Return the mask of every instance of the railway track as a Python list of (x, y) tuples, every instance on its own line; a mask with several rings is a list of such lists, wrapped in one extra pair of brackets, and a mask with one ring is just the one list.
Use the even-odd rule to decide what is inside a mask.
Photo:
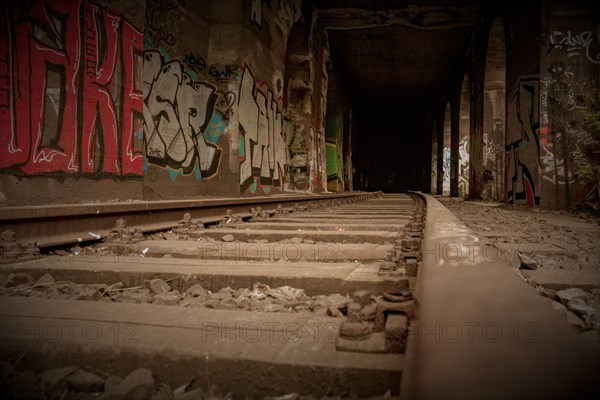
[(287, 195), (256, 198), (227, 198), (192, 200), (140, 201), (104, 203), (70, 204), (38, 206), (0, 207), (0, 232), (4, 232), (1, 238), (3, 242), (17, 242), (24, 248), (43, 248), (80, 242), (87, 242), (105, 238), (112, 229), (117, 219), (125, 219), (130, 228), (146, 232), (169, 229), (178, 224), (184, 214), (188, 213), (197, 221), (207, 224), (213, 224), (220, 221), (227, 212), (234, 213), (241, 218), (252, 218), (252, 208), (260, 212), (273, 214), (279, 209), (295, 210), (309, 208), (319, 205), (344, 201), (364, 201), (377, 193), (351, 193), (312, 195)]
[[(369, 194), (280, 199), (255, 204), (224, 202), (214, 209), (199, 203), (173, 204), (165, 211), (123, 207), (100, 211), (98, 225), (75, 228), (64, 227), (42, 243), (41, 255), (21, 252), (18, 258), (6, 257), (0, 269), (2, 358), (5, 370), (3, 386), (11, 393), (38, 386), (47, 393), (62, 395), (87, 390), (107, 398), (128, 398), (135, 389), (146, 395), (166, 395), (158, 398), (194, 398), (217, 387), (235, 397), (259, 398), (296, 393), (303, 396), (398, 396), (403, 370), (409, 325), (416, 316), (412, 293), (421, 256), (425, 210), (423, 198), (414, 194)], [(80, 223), (93, 219), (87, 208), (48, 213), (42, 233), (55, 228), (58, 217), (72, 211)], [(99, 235), (90, 243), (58, 248), (86, 230)], [(41, 237), (31, 219), (19, 228), (29, 241)], [(0, 213), (3, 224), (8, 227), (17, 219)], [(32, 385), (18, 386), (28, 369)], [(97, 384), (85, 386), (79, 373)]]

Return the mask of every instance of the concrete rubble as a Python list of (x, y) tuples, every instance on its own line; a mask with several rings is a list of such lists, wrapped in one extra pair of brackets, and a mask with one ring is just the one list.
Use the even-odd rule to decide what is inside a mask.
[(236, 288), (226, 287), (212, 293), (198, 284), (191, 285), (182, 293), (178, 290), (172, 288), (168, 283), (161, 279), (146, 280), (142, 286), (125, 287), (122, 281), (110, 285), (104, 284), (87, 284), (64, 281), (56, 282), (50, 273), (37, 280), (25, 273), (2, 273), (0, 283), (0, 294), (4, 296), (15, 296), (38, 297), (53, 299), (91, 301), (105, 301), (139, 303), (150, 303), (160, 305), (191, 307), (201, 307), (215, 309), (241, 309), (249, 311), (278, 312), (306, 312), (335, 317), (344, 317), (351, 298), (340, 294), (307, 296), (304, 290), (287, 286), (275, 288), (256, 282), (252, 288)]
[(569, 324), (588, 339), (594, 345), (600, 348), (600, 250), (597, 245), (600, 235), (600, 218), (590, 213), (574, 213), (566, 211), (544, 211), (537, 209), (526, 210), (513, 207), (509, 205), (471, 202), (445, 197), (436, 197), (471, 229), (480, 235), (484, 246), (493, 246), (499, 255), (506, 258), (518, 270), (529, 284), (534, 287), (537, 293), (551, 300), (553, 309), (564, 314)]
[[(202, 384), (203, 380), (194, 376), (185, 384), (172, 388), (164, 382), (150, 370), (142, 367), (134, 370), (124, 377), (108, 374), (102, 371), (90, 370), (77, 366), (60, 367), (42, 371), (37, 373), (29, 369), (23, 370), (19, 369), (18, 361), (11, 363), (0, 360), (0, 394), (3, 399), (75, 399), (90, 400), (94, 399), (103, 400), (178, 400), (228, 400), (236, 398), (235, 393), (226, 393), (219, 386)], [(297, 393), (289, 393), (280, 395), (264, 397), (263, 400), (305, 400), (330, 399), (330, 397), (324, 397), (304, 396)], [(388, 392), (381, 396), (370, 399), (397, 399)], [(350, 393), (336, 398), (357, 398)]]

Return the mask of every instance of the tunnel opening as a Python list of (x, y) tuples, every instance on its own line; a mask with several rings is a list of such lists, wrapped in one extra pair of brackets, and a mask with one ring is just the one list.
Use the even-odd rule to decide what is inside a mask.
[[(476, 21), (482, 9), (479, 3), (457, 9), (455, 14), (435, 13), (427, 8), (416, 11), (418, 15), (411, 19), (400, 18), (398, 12), (413, 13), (399, 6), (386, 9), (383, 21), (380, 12), (365, 7), (363, 3), (351, 12), (334, 6), (333, 2), (326, 1), (317, 6), (319, 14), (323, 19), (328, 34), (332, 64), (327, 110), (328, 190), (333, 191), (348, 187), (345, 181), (352, 181), (354, 190), (382, 190), (388, 192), (411, 190), (438, 193), (437, 181), (442, 174), (436, 165), (445, 155), (434, 146), (442, 144), (442, 140), (431, 133), (445, 124), (439, 110), (442, 102), (446, 103), (450, 91), (464, 75), (459, 72), (465, 59)], [(450, 176), (449, 159), (450, 143), (447, 147), (446, 191), (449, 195)], [(338, 155), (339, 147), (344, 148), (350, 143), (351, 154)], [(344, 115), (352, 111), (352, 125), (348, 124)], [(345, 92), (337, 86), (345, 86)]]

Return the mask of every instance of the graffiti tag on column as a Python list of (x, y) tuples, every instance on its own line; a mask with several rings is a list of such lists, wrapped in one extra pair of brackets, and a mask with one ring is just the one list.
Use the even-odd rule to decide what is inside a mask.
[(142, 104), (141, 80), (143, 35), (126, 20), (86, 0), (65, 2), (51, 1), (31, 1), (25, 6), (12, 10), (4, 3), (0, 24), (0, 88), (3, 95), (0, 99), (0, 168), (9, 168), (17, 174), (80, 173), (97, 177), (107, 175), (142, 175)]
[(562, 185), (575, 183), (575, 180), (571, 172), (565, 173), (564, 160), (556, 158), (553, 152), (546, 146), (542, 146), (543, 153), (540, 158), (542, 169), (542, 179), (546, 180), (553, 183)]
[(537, 134), (539, 127), (539, 78), (522, 78), (508, 100), (509, 117), (507, 121), (506, 142), (505, 150), (507, 163), (505, 167), (507, 169), (505, 186), (509, 203), (524, 201), (530, 208), (539, 203), (538, 185), (539, 175), (538, 168), (540, 156), (540, 146)]
[(243, 73), (240, 86), (238, 110), (240, 129), (240, 183), (242, 193), (249, 189), (251, 193), (256, 193), (259, 185), (266, 194), (273, 187), (283, 190), (284, 176), (288, 158), (287, 149), (283, 135), (283, 123), (282, 114), (277, 100), (273, 98), (273, 92), (267, 88), (266, 84), (257, 82), (250, 70), (246, 68)]
[(592, 31), (586, 31), (578, 34), (574, 34), (569, 29), (566, 33), (559, 31), (553, 31), (550, 37), (550, 42), (552, 47), (564, 49), (567, 53), (568, 57), (572, 57), (577, 56), (583, 52), (589, 61), (596, 64), (600, 63), (600, 36), (598, 33), (599, 27), (597, 27), (597, 39), (595, 42)]
[(204, 82), (195, 81), (184, 70), (184, 65), (177, 60), (165, 61), (158, 50), (146, 50), (144, 54), (145, 65), (143, 78), (144, 92), (144, 115), (145, 125), (144, 130), (146, 153), (149, 163), (178, 170), (184, 174), (195, 173), (198, 179), (212, 176), (217, 172), (222, 150), (215, 145), (220, 134), (212, 135), (209, 129), (218, 97), (215, 87)]
[(460, 141), (459, 146), (459, 175), (458, 180), (459, 192), (461, 196), (466, 196), (468, 192), (469, 180), (469, 138), (465, 137)]

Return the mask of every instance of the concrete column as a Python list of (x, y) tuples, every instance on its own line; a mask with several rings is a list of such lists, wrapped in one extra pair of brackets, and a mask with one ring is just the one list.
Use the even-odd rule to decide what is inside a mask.
[(470, 198), (477, 199), (481, 199), (482, 179), (484, 169), (483, 160), (483, 105), (484, 101), (483, 96), (483, 74), (479, 73), (475, 78), (471, 80), (471, 85), (477, 85), (475, 90), (471, 90), (472, 95), (471, 100), (471, 122), (469, 140), (470, 140), (469, 163), (469, 190)]
[(442, 123), (443, 119), (444, 112), (443, 111), (438, 114), (438, 122), (435, 133), (433, 134), (437, 135), (437, 170), (436, 195), (443, 195), (443, 178), (444, 170), (443, 172), (444, 142), (444, 124)]
[(460, 134), (459, 130), (460, 112), (459, 101), (454, 101), (451, 107), (451, 149), (450, 147), (451, 155), (450, 182), (450, 197), (458, 197), (458, 181), (459, 175), (458, 171), (459, 165), (459, 140)]

